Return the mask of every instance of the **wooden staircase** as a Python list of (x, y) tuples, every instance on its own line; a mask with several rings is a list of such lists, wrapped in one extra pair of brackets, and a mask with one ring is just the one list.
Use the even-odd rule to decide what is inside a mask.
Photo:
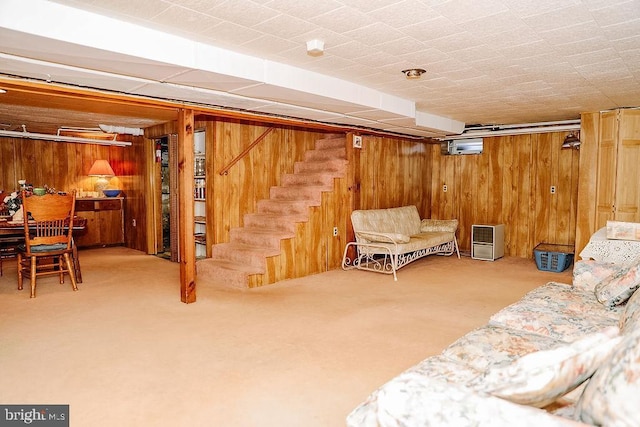
[(320, 206), (323, 192), (332, 191), (334, 178), (343, 177), (346, 171), (346, 138), (333, 136), (316, 141), (315, 149), (305, 152), (304, 161), (294, 163), (294, 173), (284, 175), (280, 186), (270, 187), (270, 199), (258, 200), (257, 205), (257, 212), (244, 215), (244, 227), (230, 229), (230, 239), (228, 243), (216, 244), (212, 246), (212, 257), (197, 261), (196, 266), (198, 279), (212, 280), (227, 287), (245, 289), (249, 287), (249, 276), (265, 274), (267, 257), (281, 256), (281, 240), (294, 238), (296, 231), (296, 224), (309, 221), (309, 206)]

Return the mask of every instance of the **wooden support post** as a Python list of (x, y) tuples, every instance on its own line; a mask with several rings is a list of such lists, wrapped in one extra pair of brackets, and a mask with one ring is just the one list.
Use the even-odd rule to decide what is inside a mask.
[(178, 171), (179, 193), (179, 218), (181, 219), (179, 227), (180, 281), (181, 301), (185, 303), (191, 303), (196, 301), (196, 284), (194, 222), (194, 115), (193, 110), (180, 109), (178, 120)]
[[(352, 211), (355, 210), (361, 209), (360, 202), (361, 181), (360, 170), (360, 155), (362, 148), (356, 148), (353, 143), (355, 134), (351, 133), (347, 133), (346, 138), (346, 149), (348, 164), (347, 178), (350, 201), (350, 207), (348, 213), (347, 223), (346, 242), (350, 242), (355, 241), (355, 235), (350, 217)], [(357, 256), (355, 246), (350, 246), (348, 256), (353, 260)]]

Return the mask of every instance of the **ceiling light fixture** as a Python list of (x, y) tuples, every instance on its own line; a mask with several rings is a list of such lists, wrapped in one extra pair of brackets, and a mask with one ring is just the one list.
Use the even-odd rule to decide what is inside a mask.
[(402, 73), (405, 74), (406, 78), (409, 79), (419, 79), (426, 71), (425, 69), (417, 68), (413, 68), (415, 69), (410, 69), (402, 70)]
[(307, 53), (309, 56), (313, 56), (315, 57), (323, 55), (324, 49), (324, 41), (317, 39), (313, 39), (306, 42), (307, 49)]

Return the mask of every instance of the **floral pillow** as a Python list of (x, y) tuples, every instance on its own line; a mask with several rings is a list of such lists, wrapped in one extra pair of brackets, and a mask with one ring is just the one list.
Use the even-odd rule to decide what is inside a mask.
[(520, 404), (543, 407), (553, 402), (561, 396), (573, 390), (592, 375), (598, 367), (620, 340), (618, 327), (609, 327), (597, 333), (587, 336), (568, 345), (551, 349), (528, 354), (507, 365), (498, 365), (490, 368), (484, 373), (470, 381), (467, 385), (477, 391), (484, 392)]
[(619, 322), (619, 326), (622, 333), (626, 333), (636, 329), (640, 329), (640, 291), (637, 290), (631, 297), (625, 305), (624, 310), (620, 316)]
[(613, 308), (618, 305), (625, 303), (640, 286), (640, 263), (637, 263), (632, 266), (623, 269), (611, 277), (610, 280), (604, 280), (595, 287), (595, 295), (597, 300), (608, 308)]
[(576, 411), (582, 421), (597, 425), (620, 426), (638, 426), (640, 402), (640, 329), (636, 329), (623, 337), (623, 339), (589, 381), (577, 405)]

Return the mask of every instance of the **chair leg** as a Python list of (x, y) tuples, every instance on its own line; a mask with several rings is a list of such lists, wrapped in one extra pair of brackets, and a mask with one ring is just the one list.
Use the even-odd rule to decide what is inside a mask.
[(18, 251), (17, 258), (17, 265), (18, 285), (18, 290), (22, 290), (23, 288), (23, 283), (22, 262), (22, 254)]
[(59, 282), (60, 284), (64, 284), (64, 261), (62, 257), (57, 257), (58, 269), (60, 273), (59, 274)]
[(78, 283), (82, 283), (82, 276), (80, 264), (79, 260), (79, 256), (77, 248), (74, 243), (73, 250), (73, 257), (74, 269), (76, 276), (76, 282)]
[(31, 293), (30, 297), (34, 299), (36, 295), (35, 292), (36, 285), (37, 263), (37, 259), (34, 255), (31, 258), (30, 268), (31, 267), (30, 271), (31, 275), (30, 277), (31, 289)]
[(77, 292), (77, 287), (75, 271), (74, 266), (71, 260), (70, 254), (68, 253), (64, 253), (64, 257), (65, 261), (68, 271), (72, 285), (73, 290)]

